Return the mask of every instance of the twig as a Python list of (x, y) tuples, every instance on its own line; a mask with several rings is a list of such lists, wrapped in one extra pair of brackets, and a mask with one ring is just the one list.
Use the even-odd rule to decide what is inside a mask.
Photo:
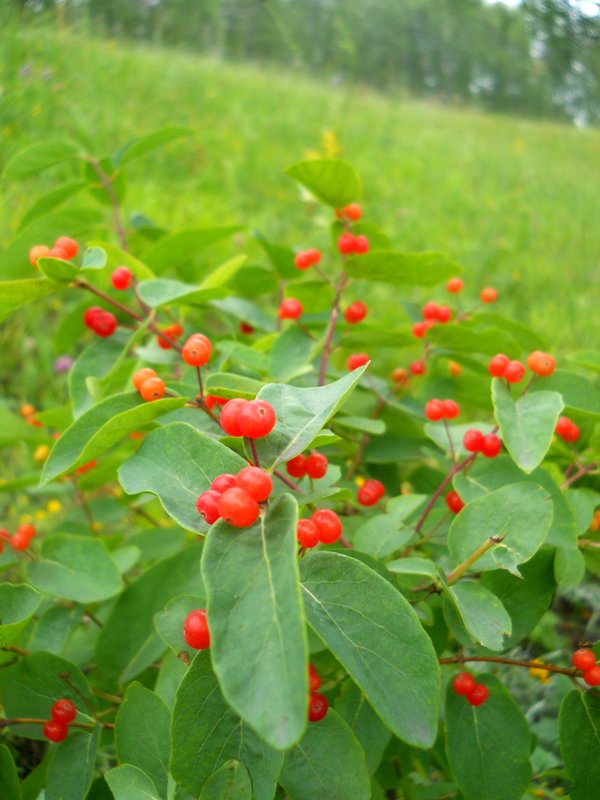
[(341, 296), (347, 282), (346, 274), (342, 271), (337, 282), (335, 294), (332, 306), (330, 318), (327, 330), (325, 342), (321, 359), (319, 373), (319, 386), (323, 386), (325, 381), (327, 366), (329, 356), (336, 322), (339, 312), (339, 307)]
[(277, 470), (274, 470), (273, 473), (276, 477), (293, 490), (301, 494), (304, 494), (304, 491), (292, 481), (287, 478), (283, 473)]
[(469, 556), (447, 576), (447, 583), (450, 585), (454, 583), (480, 558), (490, 549), (501, 542), (504, 537), (492, 536), (487, 539)]
[(109, 198), (112, 207), (115, 229), (120, 243), (121, 249), (128, 251), (128, 244), (126, 231), (121, 216), (120, 204), (114, 189), (113, 180), (110, 176), (105, 173), (99, 161), (94, 156), (84, 156), (85, 160), (90, 164), (100, 179), (101, 183)]
[(589, 464), (581, 466), (576, 472), (564, 481), (560, 486), (561, 489), (566, 489), (576, 481), (583, 476), (592, 472), (596, 469), (598, 465), (594, 462), (590, 462)]
[(441, 665), (460, 664), (470, 662), (486, 662), (504, 664), (523, 667), (531, 669), (542, 669), (555, 673), (567, 675), (576, 678), (578, 671), (575, 667), (565, 668), (536, 661), (527, 661), (502, 657), (486, 656), (469, 656), (457, 655), (457, 656), (437, 659)]
[(451, 481), (454, 475), (466, 468), (475, 460), (477, 453), (473, 453), (460, 463), (453, 466), (431, 497), (415, 526), (415, 532), (419, 534), (429, 514), (446, 487)]
[(257, 467), (260, 467), (260, 463), (259, 458), (254, 439), (246, 437), (246, 441), (248, 442), (252, 455), (254, 463)]

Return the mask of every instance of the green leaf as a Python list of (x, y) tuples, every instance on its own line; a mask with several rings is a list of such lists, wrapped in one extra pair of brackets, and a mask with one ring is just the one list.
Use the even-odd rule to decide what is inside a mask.
[(141, 446), (131, 458), (119, 468), (119, 481), (127, 494), (137, 494), (147, 492), (157, 495), (165, 511), (181, 526), (192, 531), (206, 531), (207, 527), (196, 507), (198, 495), (209, 488), (211, 482), (218, 475), (226, 472), (235, 474), (247, 464), (243, 459), (218, 441), (203, 434), (187, 423), (174, 422), (153, 432), (145, 438)]
[(306, 726), (307, 668), (307, 647), (298, 579), (296, 530), (298, 506), (288, 494), (271, 502), (266, 514), (250, 527), (237, 531), (222, 521), (214, 525), (208, 536), (202, 560), (202, 571), (207, 595), (207, 614), (212, 634), (211, 647), (212, 662), (225, 698), (235, 711), (272, 747), (285, 750), (299, 740)]
[(448, 547), (457, 562), (461, 563), (490, 537), (502, 538), (501, 544), (497, 544), (475, 562), (474, 569), (478, 571), (496, 569), (498, 566), (492, 555), (497, 547), (508, 548), (513, 552), (517, 564), (528, 561), (544, 543), (552, 521), (553, 505), (549, 496), (539, 485), (524, 481), (506, 485), (468, 503), (451, 524), (448, 536)]
[(282, 762), (282, 754), (268, 747), (231, 709), (224, 700), (210, 665), (210, 655), (208, 651), (200, 651), (193, 660), (178, 689), (172, 716), (172, 738), (171, 773), (178, 784), (191, 795), (197, 796), (209, 777), (232, 758), (244, 763), (250, 775), (253, 789), (253, 800), (272, 800)]
[(191, 129), (180, 126), (169, 126), (152, 132), (144, 136), (132, 139), (127, 142), (113, 155), (112, 160), (115, 167), (121, 167), (133, 160), (142, 156), (153, 150), (166, 145), (176, 140), (191, 135)]
[(578, 374), (560, 370), (556, 370), (553, 375), (540, 381), (532, 386), (532, 392), (536, 395), (543, 389), (557, 392), (562, 395), (565, 406), (568, 410), (572, 409), (588, 416), (600, 417), (600, 392), (589, 379)]
[(457, 695), (449, 682), (447, 689), (446, 702), (447, 756), (457, 784), (467, 800), (521, 800), (529, 782), (531, 771), (529, 760), (531, 735), (528, 724), (518, 706), (496, 678), (488, 675), (477, 675), (477, 681), (486, 685), (490, 693), (488, 700), (479, 707), (472, 707), (463, 696)]
[(173, 598), (164, 609), (154, 615), (154, 625), (156, 630), (161, 637), (177, 655), (189, 648), (183, 637), (183, 626), (182, 622), (192, 610), (206, 608), (206, 597), (197, 595), (184, 595)]
[(51, 281), (59, 283), (71, 283), (80, 273), (80, 269), (76, 264), (59, 258), (47, 257), (43, 257), (38, 260), (39, 268), (43, 275)]
[(345, 265), (345, 271), (350, 278), (388, 283), (397, 286), (415, 286), (430, 287), (435, 286), (462, 272), (462, 268), (441, 253), (434, 252), (412, 253), (402, 253), (389, 250), (374, 250), (362, 255), (349, 257)]
[(558, 548), (555, 555), (554, 570), (556, 580), (559, 585), (569, 587), (576, 586), (584, 580), (586, 565), (584, 557), (580, 550), (572, 549)]
[(39, 608), (42, 598), (37, 591), (25, 584), (1, 583), (0, 588), (0, 648), (16, 641), (21, 631), (27, 622)]
[(86, 796), (91, 785), (94, 773), (94, 768), (100, 736), (100, 727), (97, 726), (90, 731), (69, 731), (68, 737), (59, 744), (48, 767), (45, 800), (83, 800)]
[(20, 782), (15, 764), (10, 751), (5, 745), (0, 745), (0, 787), (2, 787), (3, 796), (3, 800), (21, 800), (22, 796)]
[(215, 289), (229, 286), (232, 281), (247, 261), (247, 255), (241, 254), (230, 259), (217, 267), (208, 274), (201, 283), (199, 288), (206, 289)]
[[(200, 570), (201, 547), (197, 544), (158, 562), (148, 569), (120, 595), (99, 636), (96, 652), (96, 658), (101, 671), (110, 677), (124, 681), (136, 676), (164, 652), (165, 644), (155, 631), (153, 621), (154, 615), (165, 607), (172, 598), (183, 593), (203, 592)], [(169, 532), (165, 531), (163, 535), (168, 536)]]
[(88, 390), (87, 379), (93, 376), (96, 380), (101, 381), (112, 372), (115, 364), (127, 346), (130, 338), (124, 331), (117, 331), (113, 336), (107, 339), (99, 338), (86, 347), (75, 361), (69, 373), (68, 380), (69, 392), (73, 409), (73, 414), (76, 419), (83, 413), (94, 405), (94, 399)]
[(495, 378), (492, 382), (492, 395), (495, 417), (499, 425), (502, 439), (511, 456), (519, 468), (528, 474), (541, 464), (551, 445), (557, 420), (564, 407), (562, 396), (556, 392), (544, 391), (529, 393), (514, 401), (509, 390), (503, 381)]
[(81, 270), (99, 270), (104, 268), (107, 264), (108, 259), (106, 251), (102, 248), (98, 246), (93, 246), (86, 249), (83, 255)]
[(475, 353), (492, 356), (501, 351), (511, 357), (516, 358), (520, 355), (521, 349), (515, 339), (507, 332), (497, 328), (478, 325), (476, 319), (471, 322), (462, 320), (460, 324), (438, 325), (431, 328), (427, 333), (428, 340), (441, 347), (447, 352), (456, 353), (463, 358), (470, 358)]
[(83, 190), (87, 184), (81, 181), (63, 185), (49, 192), (38, 197), (38, 198), (22, 219), (17, 229), (19, 232), (40, 217), (46, 214), (61, 204), (66, 200)]
[(391, 733), (383, 724), (372, 708), (363, 694), (353, 681), (349, 679), (344, 682), (340, 695), (336, 698), (335, 705), (336, 710), (348, 725), (363, 750), (367, 768), (370, 774), (377, 769), (384, 751), (391, 739)]
[(130, 764), (140, 769), (151, 778), (160, 796), (165, 797), (167, 793), (168, 769), (170, 754), (170, 713), (163, 701), (153, 692), (135, 681), (128, 688), (115, 720), (115, 742), (119, 762)]
[(203, 787), (199, 800), (252, 800), (252, 785), (247, 769), (240, 761), (230, 760), (210, 777)]
[(284, 383), (289, 381), (298, 376), (311, 371), (310, 358), (314, 345), (313, 341), (299, 328), (292, 326), (280, 334), (275, 341), (271, 353), (269, 372), (272, 377)]
[(139, 281), (149, 280), (155, 277), (151, 269), (144, 264), (144, 263), (127, 252), (108, 242), (92, 240), (87, 242), (90, 248), (101, 248), (106, 253), (109, 267), (113, 269), (119, 266), (126, 266)]
[(295, 265), (295, 255), (292, 249), (281, 244), (269, 242), (259, 231), (253, 231), (254, 236), (266, 254), (271, 265), (281, 278), (286, 279), (292, 279), (297, 278), (299, 273), (298, 269)]
[(17, 309), (32, 302), (36, 301), (61, 289), (56, 284), (44, 279), (26, 279), (24, 280), (6, 281), (0, 282), (0, 319), (2, 319)]
[(241, 229), (240, 226), (219, 226), (211, 228), (188, 230), (161, 237), (158, 241), (150, 245), (142, 254), (142, 260), (150, 266), (155, 272), (161, 272), (167, 269), (174, 269), (184, 262), (194, 259), (202, 249), (230, 237)]
[(70, 143), (58, 140), (49, 140), (36, 144), (17, 154), (7, 165), (4, 175), (8, 180), (20, 180), (37, 175), (46, 169), (62, 162), (76, 158), (78, 154), (78, 148)]
[(298, 162), (285, 169), (286, 174), (306, 188), (318, 199), (336, 208), (341, 207), (351, 202), (359, 199), (362, 189), (360, 179), (352, 166), (344, 161), (319, 159)]
[(290, 800), (368, 800), (371, 796), (370, 782), (367, 770), (363, 751), (345, 722), (333, 709), (329, 709), (327, 715), (319, 722), (310, 724), (301, 742), (286, 753), (281, 774), (279, 780)]
[(319, 552), (304, 558), (300, 564), (307, 620), (316, 633), (345, 667), (383, 721), (399, 738), (417, 747), (428, 748), (434, 744), (437, 728), (440, 678), (438, 662), (429, 636), (424, 632), (410, 604), (390, 583), (357, 560), (335, 552)]
[(504, 649), (504, 636), (510, 636), (512, 628), (511, 618), (500, 600), (490, 591), (478, 583), (467, 581), (463, 581), (447, 588), (447, 599), (452, 602), (466, 630), (475, 641), (490, 650), (499, 651)]
[(136, 767), (128, 764), (125, 764), (109, 770), (105, 772), (104, 777), (115, 799), (116, 800), (159, 800), (159, 796), (152, 781), (146, 774)]
[(426, 499), (426, 495), (402, 495), (389, 501), (385, 513), (373, 516), (358, 528), (354, 541), (356, 548), (379, 559), (387, 557), (404, 546), (414, 533), (413, 529), (403, 524), (403, 521), (416, 511)]
[(205, 392), (220, 397), (228, 399), (238, 397), (246, 399), (254, 399), (264, 384), (261, 382), (247, 377), (229, 373), (211, 373), (207, 377), (204, 383)]
[(409, 346), (414, 346), (414, 337), (406, 333), (406, 329), (401, 330), (392, 328), (383, 329), (379, 328), (356, 325), (340, 339), (340, 344), (346, 349), (350, 351), (365, 351), (370, 352), (371, 348), (384, 348), (397, 349)]
[(559, 716), (560, 750), (567, 770), (574, 783), (569, 792), (570, 800), (589, 800), (596, 795), (600, 781), (600, 697), (595, 693), (575, 690), (566, 695), (561, 705)]
[(437, 571), (434, 563), (427, 559), (416, 557), (404, 557), (389, 562), (385, 565), (388, 570), (396, 574), (410, 576), (417, 576), (429, 578), (433, 581), (437, 579)]
[(320, 387), (302, 388), (281, 384), (270, 384), (263, 387), (256, 397), (271, 403), (277, 415), (277, 422), (273, 430), (267, 437), (257, 440), (256, 445), (261, 465), (271, 469), (303, 452), (328, 421), (338, 410), (345, 401), (365, 370), (366, 366), (355, 370), (337, 381)]
[[(77, 706), (80, 714), (89, 715), (88, 702), (92, 708), (96, 708), (96, 701), (90, 690), (86, 679), (77, 665), (72, 662), (49, 653), (39, 652), (19, 659), (16, 663), (0, 670), (0, 701), (7, 718), (50, 718), (50, 709), (57, 698), (69, 699)], [(17, 735), (35, 739), (44, 740), (41, 726), (37, 724), (19, 724), (15, 731)], [(69, 684), (59, 676), (68, 674)]]
[(86, 536), (78, 536), (70, 534), (57, 534), (43, 539), (40, 558), (27, 564), (27, 576), (31, 584), (40, 590), (65, 599), (83, 603), (103, 601), (113, 596), (123, 588), (119, 572), (103, 541)]
[(168, 412), (184, 406), (187, 401), (184, 397), (162, 399), (151, 402), (144, 402), (136, 391), (112, 396), (102, 401), (81, 415), (58, 439), (44, 465), (40, 482), (42, 487), (61, 475), (95, 459), (130, 433), (138, 430), (149, 422)]
[(352, 430), (358, 430), (371, 435), (379, 436), (385, 433), (386, 427), (385, 422), (379, 419), (374, 419), (367, 417), (358, 417), (339, 415), (335, 421), (335, 425), (344, 428)]
[(158, 308), (165, 305), (173, 304), (202, 305), (211, 300), (225, 297), (229, 292), (221, 288), (203, 288), (171, 279), (154, 279), (141, 282), (138, 286), (139, 296), (146, 305), (152, 308)]

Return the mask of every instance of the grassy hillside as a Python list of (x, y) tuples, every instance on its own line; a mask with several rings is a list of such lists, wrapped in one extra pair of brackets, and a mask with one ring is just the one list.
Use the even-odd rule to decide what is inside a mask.
[[(100, 154), (111, 152), (127, 138), (170, 123), (192, 125), (194, 137), (134, 166), (126, 203), (127, 212), (140, 210), (167, 228), (240, 221), (294, 245), (326, 241), (326, 218), (312, 206), (300, 203), (295, 187), (281, 172), (284, 166), (321, 147), (324, 131), (337, 132), (343, 155), (357, 167), (365, 184), (364, 203), (368, 216), (383, 227), (401, 249), (440, 248), (462, 263), (475, 284), (492, 283), (502, 291), (519, 319), (532, 322), (558, 346), (591, 347), (600, 343), (597, 272), (600, 249), (600, 207), (595, 170), (600, 153), (600, 133), (480, 114), (377, 95), (358, 87), (324, 85), (254, 67), (221, 64), (174, 52), (143, 49), (121, 43), (91, 41), (73, 32), (5, 31), (0, 39), (0, 130), (3, 136), (0, 168), (19, 148), (48, 136), (78, 135)], [(3, 183), (0, 190), (7, 212), (0, 221), (0, 245), (4, 245), (38, 190), (51, 188), (51, 174), (22, 185)]]

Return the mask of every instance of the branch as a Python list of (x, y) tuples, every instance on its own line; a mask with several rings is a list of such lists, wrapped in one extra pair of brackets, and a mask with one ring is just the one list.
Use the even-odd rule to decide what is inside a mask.
[(575, 667), (565, 668), (550, 664), (543, 663), (539, 661), (527, 661), (507, 658), (503, 657), (481, 656), (468, 656), (458, 655), (453, 657), (441, 658), (437, 661), (442, 665), (457, 664), (461, 664), (469, 662), (486, 662), (504, 664), (523, 667), (531, 669), (542, 669), (551, 672), (566, 675), (573, 678), (577, 676), (578, 671)]
[(128, 251), (128, 246), (126, 230), (121, 217), (120, 204), (115, 191), (112, 178), (105, 173), (100, 163), (95, 157), (89, 156), (85, 156), (85, 160), (90, 164), (98, 176), (102, 185), (108, 196), (112, 207), (115, 229), (120, 243), (121, 249)]
[(469, 556), (447, 576), (447, 581), (449, 585), (454, 583), (461, 578), (470, 567), (490, 549), (501, 542), (504, 537), (492, 536), (487, 539)]

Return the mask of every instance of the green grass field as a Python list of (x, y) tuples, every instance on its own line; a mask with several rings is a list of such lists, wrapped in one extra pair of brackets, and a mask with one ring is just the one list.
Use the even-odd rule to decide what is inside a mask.
[[(45, 137), (79, 137), (98, 154), (108, 154), (126, 139), (168, 124), (191, 125), (193, 137), (132, 165), (125, 212), (141, 211), (168, 228), (239, 222), (292, 245), (325, 243), (327, 217), (312, 205), (300, 202), (293, 183), (281, 173), (285, 166), (322, 147), (323, 132), (336, 131), (345, 158), (353, 163), (363, 178), (365, 214), (389, 233), (398, 249), (441, 249), (463, 264), (472, 287), (495, 284), (515, 316), (544, 332), (557, 349), (590, 348), (600, 343), (598, 265), (600, 250), (600, 202), (597, 189), (600, 132), (512, 119), (385, 96), (355, 86), (335, 87), (256, 67), (223, 64), (176, 52), (146, 49), (119, 42), (90, 40), (79, 33), (42, 29), (5, 30), (0, 38), (0, 131), (3, 139), (0, 168), (21, 148)], [(0, 220), (0, 245), (4, 246), (38, 192), (49, 190), (61, 173), (55, 170), (23, 184), (2, 183), (1, 196), (5, 211)]]

